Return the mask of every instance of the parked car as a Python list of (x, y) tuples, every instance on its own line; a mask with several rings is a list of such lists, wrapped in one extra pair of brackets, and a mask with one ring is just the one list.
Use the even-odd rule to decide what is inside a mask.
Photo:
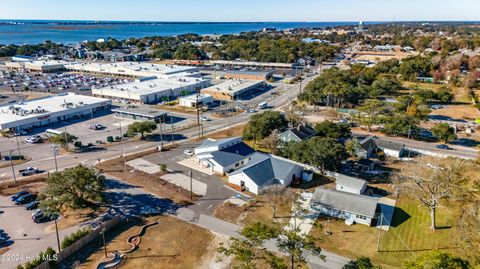
[(452, 148), (445, 144), (441, 144), (434, 146), (439, 149), (451, 150)]
[(94, 130), (101, 130), (107, 128), (101, 124), (97, 123), (91, 125), (90, 124), (89, 129)]
[(194, 154), (192, 150), (188, 149), (187, 148), (184, 152), (185, 155), (189, 156), (193, 156)]
[(34, 135), (36, 136), (32, 136), (25, 139), (25, 142), (32, 144), (41, 142), (42, 141), (42, 137), (39, 135)]
[(24, 195), (29, 194), (30, 192), (26, 190), (21, 190), (23, 191), (20, 191), (11, 196), (11, 200), (14, 201), (20, 197)]
[(36, 195), (30, 193), (23, 196), (22, 196), (15, 200), (15, 204), (18, 205), (23, 205), (31, 202), (35, 200), (36, 199)]
[(28, 176), (33, 175), (39, 173), (39, 172), (38, 168), (34, 167), (26, 167), (28, 168), (19, 171), (22, 176)]
[(27, 210), (32, 210), (37, 209), (39, 205), (39, 201), (37, 200), (35, 200), (31, 202), (26, 205), (25, 208)]

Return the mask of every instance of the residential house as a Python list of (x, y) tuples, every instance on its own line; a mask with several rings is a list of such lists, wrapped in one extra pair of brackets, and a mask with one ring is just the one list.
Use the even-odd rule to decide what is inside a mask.
[(234, 138), (218, 139), (220, 140), (208, 139), (204, 140), (202, 144), (196, 148), (194, 150), (196, 161), (203, 166), (211, 168), (211, 170), (222, 175), (233, 171), (247, 164), (249, 160), (249, 156), (255, 153), (253, 149), (244, 143), (242, 137), (232, 137)]
[(233, 185), (238, 186), (242, 189), (257, 194), (261, 193), (261, 192), (264, 187), (276, 184), (280, 184), (284, 186), (288, 186), (297, 179), (301, 179), (304, 170), (303, 167), (289, 160), (275, 156), (261, 153), (254, 153), (249, 159), (247, 164), (229, 175), (228, 182)]
[(319, 188), (317, 188), (314, 193), (311, 202), (311, 207), (325, 215), (337, 218), (345, 219), (347, 224), (359, 223), (371, 226), (374, 224), (375, 216), (377, 209), (378, 199), (372, 197), (334, 190), (330, 190)]
[(291, 127), (287, 129), (278, 135), (280, 141), (287, 143), (288, 142), (300, 142), (300, 141), (308, 139), (314, 136), (316, 133), (314, 129), (307, 125), (301, 125), (295, 127)]
[(368, 184), (365, 180), (360, 179), (341, 174), (338, 174), (337, 178), (336, 179), (336, 190), (344, 192), (346, 192), (354, 194), (359, 194), (359, 195), (364, 193)]
[(367, 159), (373, 157), (377, 155), (378, 151), (383, 151), (386, 156), (398, 158), (402, 157), (406, 150), (406, 146), (403, 144), (379, 138), (375, 136), (357, 136), (352, 139), (357, 139), (361, 146), (361, 148), (357, 150), (356, 154), (358, 157)]

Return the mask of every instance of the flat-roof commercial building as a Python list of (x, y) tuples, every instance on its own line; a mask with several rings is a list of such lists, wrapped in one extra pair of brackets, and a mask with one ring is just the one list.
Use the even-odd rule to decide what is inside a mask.
[(264, 81), (268, 80), (272, 76), (272, 72), (260, 71), (228, 71), (222, 74), (222, 76), (226, 79), (239, 79), (256, 80), (260, 80)]
[(72, 63), (65, 66), (67, 70), (71, 71), (96, 74), (119, 76), (140, 77), (149, 77), (166, 78), (174, 76), (200, 76), (198, 68), (194, 67), (162, 64), (143, 63), (133, 62), (100, 63), (87, 63), (79, 62), (77, 63)]
[(180, 97), (179, 100), (179, 104), (180, 106), (189, 107), (199, 107), (213, 103), (213, 98), (211, 95), (207, 94), (198, 94), (198, 98), (196, 94), (188, 95), (188, 96)]
[(132, 106), (122, 108), (112, 109), (112, 112), (114, 112), (116, 117), (126, 118), (134, 120), (143, 121), (153, 121), (157, 123), (164, 122), (169, 113), (161, 110)]
[(5, 65), (8, 69), (15, 70), (25, 70), (33, 72), (49, 73), (53, 72), (57, 72), (65, 70), (65, 66), (66, 62), (62, 61), (52, 60), (44, 61), (36, 60), (34, 61), (25, 61), (17, 62), (19, 61), (6, 62)]
[(228, 80), (220, 84), (209, 87), (201, 90), (201, 93), (211, 95), (214, 99), (221, 100), (234, 100), (241, 96), (251, 92), (256, 89), (264, 85), (264, 81), (252, 80)]
[(241, 61), (236, 61), (220, 60), (216, 60), (214, 61), (210, 61), (211, 66), (212, 65), (216, 65), (230, 67), (245, 67), (262, 68), (283, 69), (293, 69), (294, 65), (293, 63), (271, 63), (263, 62)]
[(134, 82), (118, 85), (92, 89), (92, 94), (98, 97), (116, 99), (121, 99), (144, 104), (156, 104), (166, 99), (164, 98), (170, 99), (179, 96), (185, 92), (190, 93), (197, 91), (209, 85), (211, 81), (200, 78), (190, 77), (176, 77), (174, 78), (140, 79)]
[(23, 101), (18, 103), (0, 106), (0, 130), (30, 129), (36, 127), (44, 126), (53, 123), (75, 118), (91, 117), (95, 112), (111, 108), (111, 100), (69, 93), (41, 98)]

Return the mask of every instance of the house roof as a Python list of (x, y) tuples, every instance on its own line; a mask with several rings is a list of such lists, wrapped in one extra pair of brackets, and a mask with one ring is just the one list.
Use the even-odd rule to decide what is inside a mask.
[(243, 142), (236, 144), (227, 148), (221, 150), (221, 151), (231, 153), (240, 155), (245, 156), (251, 155), (251, 154), (255, 153), (255, 150)]
[(367, 196), (348, 193), (335, 190), (328, 190), (320, 188), (317, 188), (314, 193), (311, 201), (313, 203), (348, 212), (365, 216), (372, 218), (375, 216), (378, 200), (375, 198)]
[(288, 180), (287, 175), (290, 175), (290, 172), (297, 167), (297, 165), (287, 160), (280, 159), (274, 156), (270, 156), (265, 154), (259, 153), (254, 153), (251, 157), (247, 165), (232, 173), (231, 175), (242, 173), (246, 174), (257, 186), (262, 186), (273, 179), (282, 182)]
[(218, 146), (222, 144), (227, 143), (234, 140), (238, 139), (238, 137), (230, 137), (232, 138), (218, 139), (207, 139), (203, 140), (202, 144), (197, 147), (197, 148), (210, 147), (214, 146)]
[(339, 184), (345, 186), (360, 190), (368, 183), (364, 180), (348, 176), (342, 174), (338, 174), (336, 182), (337, 186)]
[(368, 147), (373, 145), (374, 146), (381, 149), (389, 149), (398, 151), (402, 150), (405, 146), (404, 144), (399, 143), (388, 140), (382, 139), (375, 136), (365, 136), (367, 137), (362, 136), (358, 136), (357, 139), (359, 139), (359, 143), (361, 144), (363, 148), (367, 149)]
[(286, 135), (289, 133), (293, 135), (299, 139), (300, 140), (304, 140), (309, 138), (313, 136), (316, 132), (311, 127), (303, 125), (299, 125), (298, 127), (290, 128), (289, 128), (280, 134), (281, 136)]
[(395, 142), (387, 140), (380, 139), (376, 137), (375, 136), (374, 141), (375, 143), (378, 148), (383, 149), (389, 149), (397, 151), (401, 151), (405, 146), (406, 145)]
[[(224, 167), (231, 165), (243, 160), (247, 157), (256, 152), (241, 140), (240, 137), (231, 137), (233, 138), (217, 139), (219, 140), (208, 139), (204, 140), (201, 145), (195, 148), (197, 155), (197, 159), (210, 159), (214, 161), (220, 165)], [(198, 149), (206, 148), (207, 150), (198, 153)], [(222, 148), (222, 145), (229, 147)]]
[(222, 151), (215, 151), (210, 153), (210, 155), (214, 158), (212, 159), (223, 167), (225, 167), (236, 163), (246, 158), (245, 157), (245, 156), (228, 152)]

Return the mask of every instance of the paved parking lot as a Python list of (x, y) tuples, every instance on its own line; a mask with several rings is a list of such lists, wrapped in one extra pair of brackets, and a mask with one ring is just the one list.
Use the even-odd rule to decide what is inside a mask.
[[(35, 257), (40, 251), (45, 249), (50, 246), (57, 250), (56, 236), (53, 229), (45, 230), (54, 222), (43, 223), (39, 224), (35, 223), (31, 220), (32, 211), (27, 211), (21, 206), (15, 205), (10, 199), (10, 197), (0, 196), (0, 209), (2, 212), (0, 215), (0, 226), (10, 238), (9, 246), (10, 250), (0, 256), (0, 268), (13, 268), (18, 264), (22, 264)], [(79, 228), (75, 226), (58, 232), (61, 240), (67, 235)]]

